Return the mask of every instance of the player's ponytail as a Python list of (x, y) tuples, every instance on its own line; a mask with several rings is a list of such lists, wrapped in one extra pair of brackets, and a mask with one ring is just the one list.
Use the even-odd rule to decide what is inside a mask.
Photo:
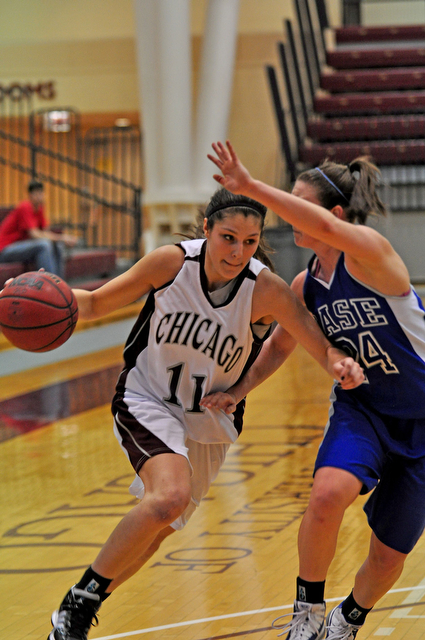
[(313, 185), (320, 203), (326, 208), (330, 210), (338, 205), (343, 206), (348, 222), (365, 224), (369, 215), (385, 215), (386, 209), (378, 194), (378, 188), (380, 181), (380, 171), (367, 157), (358, 157), (347, 165), (340, 164), (326, 160), (317, 167), (303, 172), (296, 179)]
[(346, 211), (348, 221), (353, 222), (365, 223), (369, 214), (386, 215), (386, 209), (377, 192), (380, 180), (380, 170), (366, 157), (359, 157), (349, 163), (348, 168), (354, 182), (352, 193), (350, 200), (349, 206)]

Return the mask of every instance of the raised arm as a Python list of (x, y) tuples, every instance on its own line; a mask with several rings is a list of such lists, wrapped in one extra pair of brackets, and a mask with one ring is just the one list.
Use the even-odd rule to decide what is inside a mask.
[(307, 233), (313, 237), (342, 251), (347, 250), (347, 244), (344, 240), (344, 232), (351, 235), (350, 225), (341, 221), (328, 210), (317, 204), (308, 201), (252, 178), (248, 171), (240, 161), (231, 143), (227, 140), (226, 147), (220, 142), (212, 144), (216, 156), (208, 155), (209, 159), (220, 169), (221, 174), (213, 174), (214, 179), (229, 191), (250, 197), (260, 202), (271, 209), (285, 221)]
[(226, 190), (253, 198), (271, 209), (285, 221), (321, 242), (345, 253), (351, 262), (347, 264), (354, 275), (367, 284), (389, 295), (398, 295), (406, 292), (409, 286), (409, 275), (406, 267), (387, 239), (373, 229), (365, 225), (355, 225), (345, 221), (343, 208), (339, 205), (331, 212), (318, 204), (273, 187), (251, 177), (247, 169), (243, 166), (230, 142), (225, 145), (219, 142), (212, 145), (216, 155), (207, 155), (221, 172), (213, 176)]

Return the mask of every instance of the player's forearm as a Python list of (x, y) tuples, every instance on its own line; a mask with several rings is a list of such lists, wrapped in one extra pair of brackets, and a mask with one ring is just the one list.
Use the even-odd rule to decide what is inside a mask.
[(79, 320), (87, 320), (94, 319), (92, 293), (88, 291), (80, 289), (72, 289), (73, 292), (77, 301), (79, 313)]
[(294, 336), (298, 341), (306, 350), (320, 365), (326, 372), (333, 376), (332, 367), (334, 362), (334, 358), (339, 351), (334, 349), (331, 351), (331, 345), (324, 335), (314, 319), (310, 315), (310, 318), (304, 318), (304, 324), (300, 329), (300, 331), (294, 332)]
[(311, 342), (313, 336), (316, 329), (313, 329), (313, 333), (304, 337), (299, 341), (306, 349), (318, 362), (323, 368), (333, 379), (338, 381), (344, 389), (351, 389), (356, 387), (363, 383), (364, 379), (363, 371), (359, 364), (341, 350), (331, 345), (319, 329), (320, 335), (316, 335), (316, 338)]
[(278, 370), (296, 346), (296, 342), (288, 335), (279, 335), (280, 326), (278, 327), (269, 339), (265, 343), (259, 355), (253, 364), (240, 381), (226, 391), (235, 396), (237, 404), (241, 400), (252, 390), (263, 382), (275, 372)]
[(283, 362), (283, 360), (274, 366), (271, 364), (271, 360), (266, 360), (262, 358), (261, 360), (255, 362), (253, 366), (250, 369), (238, 383), (228, 389), (227, 393), (232, 394), (235, 398), (237, 404), (251, 391), (262, 383), (276, 371)]
[(266, 206), (288, 223), (296, 227), (299, 227), (315, 237), (326, 239), (331, 230), (334, 220), (334, 216), (321, 206), (309, 202), (287, 192), (267, 184), (259, 180), (251, 179), (244, 185), (243, 194), (260, 202)]

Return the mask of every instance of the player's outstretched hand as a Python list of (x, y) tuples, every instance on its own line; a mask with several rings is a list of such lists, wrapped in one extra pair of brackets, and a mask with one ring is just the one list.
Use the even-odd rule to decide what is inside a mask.
[(365, 380), (365, 378), (363, 370), (358, 363), (354, 361), (352, 357), (346, 357), (333, 364), (334, 377), (339, 381), (339, 385), (346, 390), (353, 389), (362, 384)]
[(235, 194), (244, 194), (249, 183), (252, 179), (248, 171), (240, 161), (234, 149), (228, 140), (225, 147), (222, 142), (213, 143), (212, 147), (216, 155), (207, 154), (207, 156), (220, 170), (222, 175), (214, 173), (213, 177), (222, 187)]
[(221, 410), (228, 414), (233, 413), (236, 409), (237, 404), (235, 396), (233, 394), (225, 392), (217, 392), (206, 395), (200, 400), (200, 405), (206, 408), (217, 410)]

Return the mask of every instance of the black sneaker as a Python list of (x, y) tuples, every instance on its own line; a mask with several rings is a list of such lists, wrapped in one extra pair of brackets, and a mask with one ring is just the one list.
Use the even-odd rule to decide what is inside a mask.
[(74, 586), (68, 592), (58, 610), (53, 612), (51, 620), (53, 629), (49, 635), (47, 640), (87, 640), (87, 635), (91, 626), (98, 623), (97, 614), (101, 604), (100, 596), (94, 593), (79, 589)]

